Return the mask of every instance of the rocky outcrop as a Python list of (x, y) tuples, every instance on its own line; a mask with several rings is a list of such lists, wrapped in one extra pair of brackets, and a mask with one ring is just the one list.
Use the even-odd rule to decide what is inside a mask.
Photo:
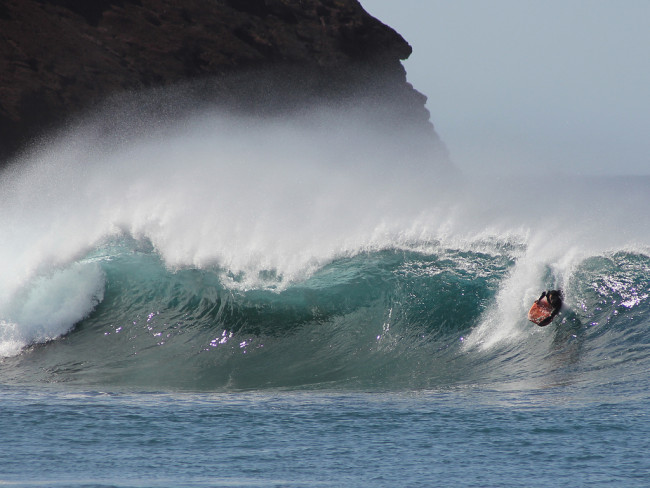
[(391, 100), (388, 118), (408, 119), (435, 137), (424, 103), (426, 99), (409, 85), (400, 61), (410, 56), (411, 48), (399, 34), (371, 16), (354, 0), (6, 0), (0, 4), (0, 156), (4, 160), (36, 135), (77, 115), (116, 94), (198, 80), (202, 85), (193, 94), (246, 110), (273, 110), (306, 100)]

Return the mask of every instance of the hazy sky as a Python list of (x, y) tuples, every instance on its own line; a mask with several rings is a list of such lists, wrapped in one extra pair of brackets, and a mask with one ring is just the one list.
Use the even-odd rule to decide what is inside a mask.
[(646, 0), (539, 0), (360, 0), (367, 11), (395, 29), (410, 43), (414, 51), (405, 64), (410, 82), (429, 98), (427, 105), (437, 131), (447, 145), (456, 164), (467, 170), (483, 171), (496, 166), (506, 171), (528, 172), (538, 166), (540, 170), (573, 174), (650, 174), (650, 1)]

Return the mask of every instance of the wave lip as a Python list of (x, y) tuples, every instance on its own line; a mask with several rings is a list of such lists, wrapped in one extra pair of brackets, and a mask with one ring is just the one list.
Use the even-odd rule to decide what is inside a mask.
[(0, 356), (9, 356), (17, 354), (27, 345), (51, 341), (69, 332), (74, 325), (89, 315), (103, 299), (104, 289), (104, 274), (100, 266), (93, 264), (76, 263), (69, 267), (55, 271), (46, 276), (41, 276), (31, 281), (21, 290), (15, 293), (10, 302), (5, 304), (0, 314), (4, 318), (0, 323)]

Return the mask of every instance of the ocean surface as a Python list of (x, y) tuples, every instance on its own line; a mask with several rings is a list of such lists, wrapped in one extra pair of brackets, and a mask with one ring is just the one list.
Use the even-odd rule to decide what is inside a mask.
[[(496, 167), (479, 178), (456, 173), (410, 149), (407, 136), (394, 146), (348, 115), (327, 110), (283, 119), (243, 118), (206, 111), (170, 124), (130, 123), (128, 130), (89, 122), (61, 131), (0, 174), (0, 486), (147, 487), (221, 486), (324, 487), (426, 486), (525, 487), (646, 487), (650, 482), (650, 220), (650, 177), (601, 177), (590, 175), (502, 175)], [(565, 306), (552, 324), (541, 329), (525, 319), (528, 308), (544, 289), (563, 289)]]

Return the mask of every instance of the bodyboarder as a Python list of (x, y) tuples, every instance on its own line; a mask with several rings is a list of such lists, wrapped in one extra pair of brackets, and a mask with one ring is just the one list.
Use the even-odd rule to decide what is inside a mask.
[(529, 319), (538, 325), (543, 327), (551, 323), (554, 318), (560, 311), (562, 307), (563, 294), (561, 290), (549, 290), (543, 292), (539, 298), (534, 303), (529, 312)]

